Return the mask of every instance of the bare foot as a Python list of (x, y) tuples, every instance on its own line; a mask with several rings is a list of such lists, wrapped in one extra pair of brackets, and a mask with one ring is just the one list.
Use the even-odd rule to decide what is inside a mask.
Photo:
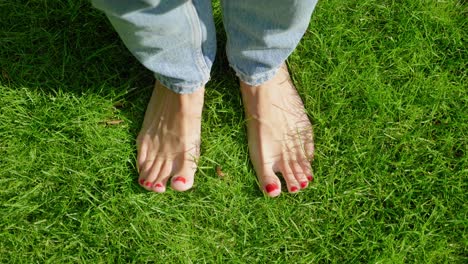
[(250, 156), (262, 189), (271, 197), (278, 196), (281, 192), (281, 183), (275, 173), (280, 171), (285, 181), (289, 192), (294, 193), (307, 187), (309, 182), (313, 180), (310, 162), (313, 157), (314, 150), (312, 126), (307, 116), (302, 102), (289, 76), (286, 66), (284, 64), (273, 79), (259, 86), (251, 86), (241, 82), (241, 92), (246, 113)]
[(199, 152), (201, 125), (201, 118), (204, 99), (204, 88), (201, 88), (191, 94), (177, 94), (157, 82), (146, 111), (142, 128), (137, 138), (137, 145), (138, 151), (137, 164), (140, 175), (139, 182), (145, 189), (157, 192), (164, 192), (166, 189), (166, 183), (172, 176), (171, 185), (174, 190), (183, 191), (190, 189), (193, 185), (196, 168), (196, 161), (199, 156)]

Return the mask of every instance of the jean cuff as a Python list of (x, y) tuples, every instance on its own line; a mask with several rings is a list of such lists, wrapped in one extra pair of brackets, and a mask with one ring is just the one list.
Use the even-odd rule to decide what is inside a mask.
[(277, 67), (273, 69), (263, 73), (256, 74), (252, 76), (244, 73), (240, 70), (234, 65), (231, 64), (231, 68), (235, 71), (240, 80), (246, 84), (252, 86), (257, 86), (262, 84), (268, 81), (274, 77), (278, 71), (282, 64), (281, 64)]
[(198, 82), (191, 82), (179, 83), (175, 83), (173, 78), (170, 78), (156, 74), (154, 74), (156, 79), (164, 86), (176, 93), (181, 94), (190, 94), (203, 87), (204, 87), (209, 80), (209, 77), (206, 81)]

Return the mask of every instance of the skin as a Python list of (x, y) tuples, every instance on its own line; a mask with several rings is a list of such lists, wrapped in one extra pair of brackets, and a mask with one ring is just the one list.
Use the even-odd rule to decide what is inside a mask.
[[(276, 173), (280, 173), (284, 180), (290, 193), (295, 193), (307, 187), (309, 182), (313, 180), (310, 162), (314, 152), (312, 126), (307, 116), (302, 102), (290, 79), (286, 66), (283, 65), (274, 78), (258, 86), (251, 86), (241, 82), (240, 87), (246, 114), (250, 157), (256, 172), (260, 187), (265, 194), (272, 197), (280, 195), (281, 191), (281, 182)], [(202, 108), (204, 91), (203, 87), (191, 94), (176, 94), (157, 82), (146, 112), (143, 125), (137, 139), (138, 154), (137, 161), (140, 175), (139, 182), (146, 190), (157, 192), (164, 192), (170, 179), (172, 189), (179, 191), (184, 191), (192, 188), (199, 152)]]
[(145, 189), (156, 192), (165, 192), (167, 183), (171, 178), (171, 186), (174, 190), (183, 191), (190, 189), (193, 185), (196, 168), (196, 161), (199, 157), (200, 147), (201, 120), (204, 97), (204, 89), (203, 87), (190, 94), (177, 94), (157, 82), (145, 114), (143, 125), (137, 139), (137, 146), (138, 152), (137, 159), (137, 163), (140, 176), (139, 182)]
[(248, 137), (250, 157), (258, 178), (261, 189), (265, 191), (267, 195), (274, 197), (281, 194), (281, 183), (276, 173), (280, 172), (286, 183), (289, 192), (294, 193), (307, 187), (309, 182), (313, 180), (312, 171), (310, 161), (313, 157), (314, 150), (312, 126), (308, 118), (303, 104), (289, 76), (286, 66), (283, 65), (274, 78), (258, 86), (251, 86), (241, 82), (241, 90), (247, 121)]

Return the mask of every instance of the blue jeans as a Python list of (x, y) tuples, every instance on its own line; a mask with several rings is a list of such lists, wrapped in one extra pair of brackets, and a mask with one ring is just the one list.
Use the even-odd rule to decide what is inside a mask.
[[(132, 54), (146, 67), (154, 73), (156, 78), (165, 86), (177, 93), (190, 93), (203, 86), (209, 81), (211, 68), (216, 52), (216, 35), (212, 12), (211, 0), (93, 0), (94, 6), (105, 12), (110, 21)], [(250, 85), (258, 85), (272, 78), (278, 69), (295, 48), (305, 32), (317, 0), (221, 0), (225, 30), (227, 35), (226, 53), (231, 66), (242, 81)]]

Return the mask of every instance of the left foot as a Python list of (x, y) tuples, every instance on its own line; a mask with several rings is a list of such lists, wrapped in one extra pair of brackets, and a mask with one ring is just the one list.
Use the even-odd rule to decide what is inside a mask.
[(274, 78), (258, 86), (251, 86), (241, 82), (241, 91), (246, 114), (250, 157), (257, 175), (262, 190), (268, 195), (272, 197), (278, 196), (281, 192), (281, 183), (275, 173), (280, 171), (285, 181), (289, 192), (294, 193), (307, 187), (309, 183), (313, 178), (310, 162), (313, 157), (314, 150), (312, 126), (308, 118), (303, 104), (289, 76), (287, 68), (284, 64)]

